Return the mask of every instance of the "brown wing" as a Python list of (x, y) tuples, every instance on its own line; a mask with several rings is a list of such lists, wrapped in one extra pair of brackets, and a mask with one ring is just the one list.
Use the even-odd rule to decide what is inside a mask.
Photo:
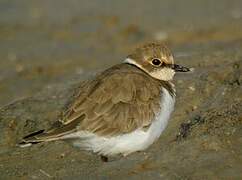
[(138, 128), (149, 126), (155, 116), (155, 112), (159, 111), (160, 105), (160, 82), (150, 77), (140, 70), (135, 67), (128, 65), (120, 65), (109, 70), (98, 76), (94, 80), (90, 81), (82, 86), (73, 103), (69, 107), (65, 113), (61, 121), (65, 125), (84, 115), (86, 116), (81, 121), (77, 129), (88, 131), (101, 135), (116, 135), (130, 132)]

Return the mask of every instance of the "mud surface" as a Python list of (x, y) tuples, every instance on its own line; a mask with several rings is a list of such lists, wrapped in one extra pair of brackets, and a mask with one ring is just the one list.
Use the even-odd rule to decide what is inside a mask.
[[(181, 1), (176, 0), (166, 1), (81, 1), (34, 1), (0, 0), (0, 159), (0, 179), (148, 179), (242, 179), (242, 52), (242, 1)], [(49, 127), (56, 119), (62, 107), (68, 99), (73, 88), (83, 80), (99, 71), (123, 60), (128, 53), (138, 44), (155, 40), (161, 40), (166, 42), (174, 52), (176, 62), (196, 69), (194, 73), (184, 74), (177, 74), (174, 81), (177, 89), (177, 96), (176, 107), (168, 126), (158, 141), (145, 152), (138, 152), (124, 158), (116, 157), (107, 163), (102, 162), (98, 156), (89, 152), (81, 151), (64, 142), (57, 142), (40, 144), (27, 148), (19, 148), (15, 146), (23, 136), (33, 131)]]

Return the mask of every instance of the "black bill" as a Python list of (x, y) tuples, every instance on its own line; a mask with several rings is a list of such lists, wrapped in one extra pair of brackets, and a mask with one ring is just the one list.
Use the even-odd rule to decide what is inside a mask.
[(192, 71), (188, 68), (180, 65), (174, 64), (170, 65), (171, 68), (175, 70), (175, 72), (187, 72)]

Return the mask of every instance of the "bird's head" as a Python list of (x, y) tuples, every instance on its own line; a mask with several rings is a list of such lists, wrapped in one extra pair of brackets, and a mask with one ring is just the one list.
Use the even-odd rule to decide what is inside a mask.
[(172, 54), (168, 48), (164, 45), (160, 43), (148, 43), (136, 49), (135, 50), (132, 54), (128, 55), (124, 62), (130, 64), (134, 65), (141, 69), (147, 73), (154, 78), (165, 81), (169, 81), (173, 79), (175, 72), (186, 72), (190, 71), (190, 69), (186, 67), (180, 65), (174, 64), (174, 59)]

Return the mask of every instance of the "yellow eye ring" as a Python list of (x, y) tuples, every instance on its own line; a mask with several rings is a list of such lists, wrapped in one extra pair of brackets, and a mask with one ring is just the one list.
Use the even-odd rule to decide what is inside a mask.
[(157, 58), (155, 58), (152, 60), (152, 64), (155, 66), (161, 66), (162, 64), (161, 60)]

